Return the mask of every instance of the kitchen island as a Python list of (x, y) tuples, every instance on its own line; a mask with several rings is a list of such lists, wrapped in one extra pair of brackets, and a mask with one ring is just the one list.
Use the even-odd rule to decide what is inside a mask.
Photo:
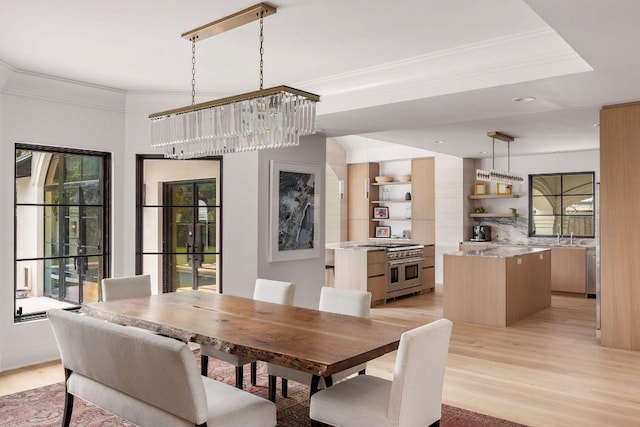
[(507, 326), (546, 308), (551, 306), (551, 253), (549, 248), (515, 247), (500, 247), (462, 251), (444, 255), (443, 288), (443, 315), (450, 320), (497, 326)]
[(383, 303), (392, 298), (429, 291), (434, 288), (434, 246), (421, 244), (408, 241), (386, 240), (379, 239), (375, 241), (361, 242), (347, 242), (327, 244), (326, 249), (327, 260), (333, 258), (334, 282), (333, 287), (339, 288), (370, 291), (372, 295), (372, 305), (377, 305)]

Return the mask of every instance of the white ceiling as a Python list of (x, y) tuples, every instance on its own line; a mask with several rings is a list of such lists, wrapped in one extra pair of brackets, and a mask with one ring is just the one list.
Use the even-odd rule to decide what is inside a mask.
[[(327, 136), (359, 135), (464, 157), (487, 157), (478, 152), (492, 150), (486, 132), (496, 130), (516, 136), (510, 154), (517, 155), (593, 149), (598, 148), (598, 109), (603, 105), (640, 99), (640, 57), (638, 53), (640, 2), (634, 0), (403, 0), (395, 2), (376, 0), (275, 0), (269, 3), (279, 8), (275, 15), (265, 18), (265, 87), (285, 84), (321, 95), (318, 123)], [(179, 34), (254, 4), (255, 0), (55, 0), (0, 0), (0, 60), (11, 68), (135, 92), (184, 92), (184, 105), (190, 104), (191, 46)], [(199, 101), (258, 89), (258, 26), (257, 21), (196, 44), (196, 90)], [(528, 103), (512, 102), (517, 96), (534, 96), (536, 101)]]

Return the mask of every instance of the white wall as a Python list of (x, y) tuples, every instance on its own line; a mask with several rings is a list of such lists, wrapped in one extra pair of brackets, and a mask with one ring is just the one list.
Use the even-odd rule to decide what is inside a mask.
[[(119, 91), (12, 71), (0, 91), (0, 181), (6, 183), (2, 187), (2, 198), (5, 202), (0, 207), (0, 222), (4, 236), (13, 236), (14, 218), (13, 204), (14, 196), (15, 142), (87, 149), (113, 153), (114, 166), (120, 166), (122, 158), (120, 152), (124, 135), (124, 116), (125, 94)], [(42, 320), (13, 324), (14, 297), (13, 286), (14, 280), (13, 273), (14, 245), (13, 238), (5, 238), (0, 241), (0, 271), (5, 272), (0, 287), (0, 370), (4, 370), (58, 358), (58, 353), (48, 321)], [(122, 235), (121, 222), (114, 224), (114, 235)], [(113, 193), (114, 204), (119, 204), (124, 195)], [(121, 183), (121, 178), (114, 174), (114, 180)], [(114, 253), (122, 249), (114, 245)]]
[[(301, 138), (300, 146), (279, 150), (265, 150), (260, 153), (259, 163), (258, 212), (258, 277), (292, 282), (296, 284), (296, 289), (294, 305), (313, 308), (317, 308), (319, 301), (320, 289), (324, 285), (325, 265), (325, 232), (324, 228), (325, 218), (325, 194), (323, 190), (325, 186), (326, 148), (326, 139), (321, 136), (314, 135)], [(320, 167), (320, 209), (314, 209), (314, 215), (318, 215), (319, 233), (319, 241), (313, 243), (320, 248), (320, 256), (316, 258), (304, 259), (292, 261), (268, 262), (269, 244), (269, 207), (270, 203), (269, 186), (269, 178), (270, 160), (279, 160), (312, 164)]]

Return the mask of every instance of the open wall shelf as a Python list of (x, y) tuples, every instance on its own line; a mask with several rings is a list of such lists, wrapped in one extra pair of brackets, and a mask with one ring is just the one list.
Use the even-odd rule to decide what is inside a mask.
[(515, 217), (513, 213), (471, 213), (470, 212), (469, 217), (476, 218), (491, 218), (510, 217)]
[(519, 198), (519, 195), (502, 195), (492, 194), (490, 195), (469, 195), (468, 198), (472, 200), (491, 199), (502, 199)]

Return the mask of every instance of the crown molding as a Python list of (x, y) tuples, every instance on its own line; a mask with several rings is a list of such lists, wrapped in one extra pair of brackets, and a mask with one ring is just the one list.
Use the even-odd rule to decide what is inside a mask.
[(2, 62), (0, 70), (0, 77), (3, 69), (10, 71), (6, 77), (4, 83), (0, 88), (0, 93), (5, 95), (75, 106), (83, 108), (88, 108), (120, 113), (124, 113), (126, 91), (120, 89), (88, 83), (70, 79), (16, 68)]

